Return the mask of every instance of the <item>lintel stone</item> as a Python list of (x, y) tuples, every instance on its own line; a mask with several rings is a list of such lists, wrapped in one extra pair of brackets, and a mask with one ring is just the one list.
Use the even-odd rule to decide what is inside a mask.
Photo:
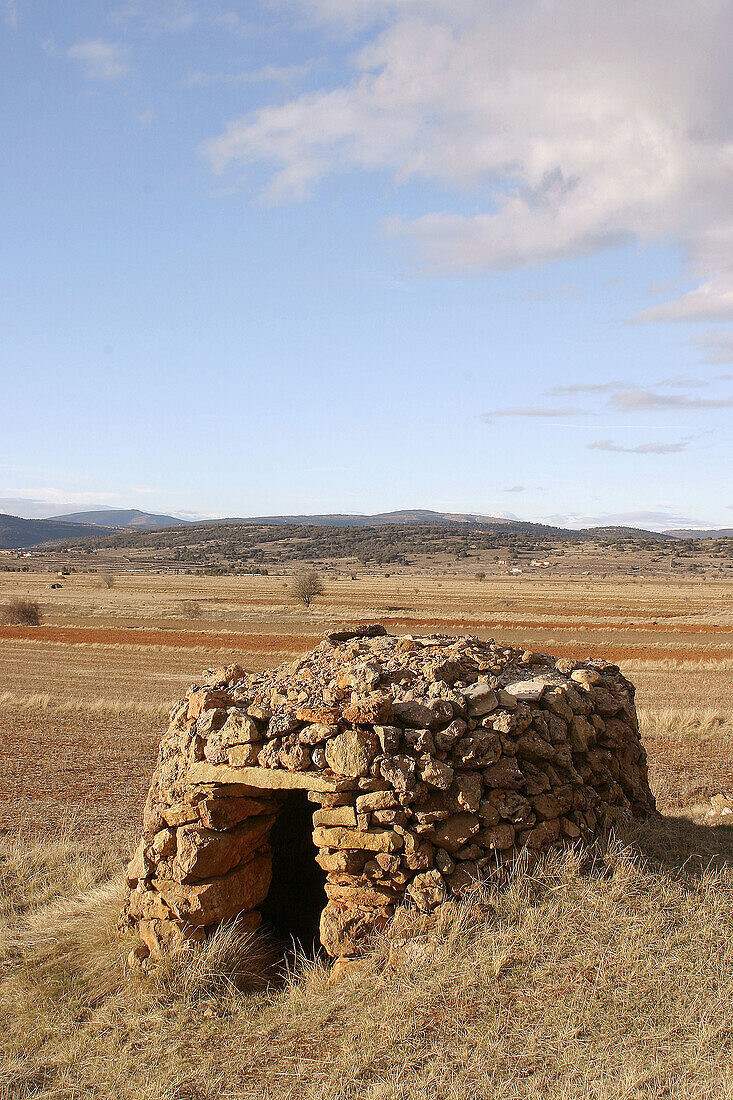
[(189, 781), (195, 784), (235, 784), (248, 788), (255, 792), (266, 789), (275, 790), (293, 790), (297, 789), (336, 793), (356, 789), (358, 780), (330, 776), (316, 772), (291, 772), (286, 770), (255, 767), (234, 767), (226, 765), (213, 765), (201, 760), (191, 765), (189, 771)]

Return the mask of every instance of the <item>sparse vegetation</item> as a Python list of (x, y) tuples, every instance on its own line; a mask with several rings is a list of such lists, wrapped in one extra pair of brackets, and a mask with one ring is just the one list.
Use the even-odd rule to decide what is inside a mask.
[[(653, 788), (663, 810), (693, 818), (668, 818), (632, 837), (633, 852), (613, 852), (593, 868), (558, 865), (491, 897), (488, 911), (445, 907), (434, 956), (384, 972), (390, 941), (383, 941), (358, 977), (330, 987), (326, 970), (312, 963), (267, 993), (236, 990), (252, 959), (234, 933), (217, 957), (193, 952), (151, 977), (124, 970), (130, 945), (114, 937), (120, 868), (139, 831), (139, 818), (166, 712), (201, 669), (232, 661), (258, 669), (296, 656), (315, 643), (324, 625), (292, 601), (286, 578), (138, 574), (125, 587), (125, 601), (100, 599), (98, 575), (76, 574), (30, 639), (9, 628), (0, 641), (0, 716), (3, 734), (0, 871), (0, 1097), (56, 1100), (95, 1094), (101, 1100), (210, 1100), (223, 1094), (250, 1100), (409, 1100), (492, 1100), (502, 1096), (536, 1100), (615, 1100), (666, 1095), (672, 1100), (730, 1095), (731, 895), (732, 829), (706, 827), (703, 807), (713, 793), (733, 789), (733, 588), (675, 578), (675, 583), (509, 578), (474, 580), (475, 563), (464, 576), (343, 576), (328, 578), (328, 623), (378, 619), (399, 633), (477, 633), (564, 655), (592, 653), (618, 662), (634, 681)], [(21, 595), (42, 598), (50, 576), (1, 572), (0, 606)], [(205, 626), (188, 624), (170, 614), (199, 599), (206, 610)], [(93, 921), (73, 898), (91, 891)], [(70, 815), (73, 840), (58, 840)]]
[(314, 569), (295, 575), (290, 585), (290, 592), (292, 597), (306, 608), (309, 609), (314, 599), (324, 594), (324, 589), (322, 581), (318, 573)]
[(194, 600), (182, 600), (179, 604), (179, 611), (182, 616), (191, 620), (196, 620), (201, 618), (203, 613), (200, 603)]
[(733, 830), (704, 828), (686, 820), (668, 820), (639, 828), (628, 847), (613, 843), (590, 860), (572, 852), (551, 858), (530, 877), (518, 872), (506, 890), (479, 890), (463, 904), (446, 903), (433, 920), (408, 912), (385, 934), (355, 976), (330, 986), (324, 966), (303, 960), (287, 978), (260, 992), (270, 955), (231, 928), (207, 946), (175, 957), (150, 977), (125, 968), (129, 945), (113, 931), (122, 889), (114, 850), (103, 850), (101, 863), (80, 844), (62, 840), (48, 846), (2, 841), (0, 884), (2, 995), (0, 1092), (9, 1097), (43, 1096), (47, 1100), (94, 1094), (100, 1100), (229, 1096), (263, 1100), (329, 1100), (522, 1097), (526, 1100), (663, 1096), (682, 1099), (729, 1098), (733, 1055), (730, 1006), (733, 1001), (733, 943), (728, 932), (733, 915)]
[(29, 597), (18, 596), (10, 599), (0, 613), (0, 620), (3, 625), (15, 625), (36, 626), (40, 625), (42, 616), (39, 602)]

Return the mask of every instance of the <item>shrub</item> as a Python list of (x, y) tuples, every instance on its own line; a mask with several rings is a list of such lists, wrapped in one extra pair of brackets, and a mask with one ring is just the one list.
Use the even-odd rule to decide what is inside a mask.
[(112, 589), (115, 584), (115, 576), (109, 573), (101, 574), (100, 582), (100, 586), (107, 589)]
[(319, 574), (314, 570), (300, 573), (294, 576), (290, 588), (290, 592), (294, 599), (301, 603), (308, 609), (315, 598), (324, 594), (324, 588)]
[(203, 614), (201, 606), (197, 601), (191, 600), (182, 600), (179, 606), (181, 616), (191, 619), (199, 619)]
[(38, 626), (41, 621), (41, 611), (38, 601), (25, 597), (12, 598), (2, 611), (2, 623), (6, 625), (17, 625)]

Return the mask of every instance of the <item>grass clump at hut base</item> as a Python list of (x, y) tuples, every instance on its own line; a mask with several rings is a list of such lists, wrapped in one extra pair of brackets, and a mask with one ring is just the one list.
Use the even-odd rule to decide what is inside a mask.
[(652, 822), (589, 856), (576, 850), (553, 855), (529, 875), (519, 870), (502, 890), (479, 886), (463, 903), (447, 902), (433, 918), (405, 911), (354, 974), (330, 985), (327, 966), (306, 959), (277, 982), (265, 982), (273, 964), (258, 940), (226, 928), (209, 945), (175, 957), (149, 975), (125, 969), (129, 943), (114, 930), (122, 891), (118, 857), (95, 859), (71, 841), (35, 848), (3, 841), (0, 857), (2, 904), (0, 951), (0, 1097), (210, 1100), (225, 1098), (328, 1100), (476, 1100), (669, 1097), (730, 1100), (733, 1091), (733, 829), (703, 827), (681, 818)]

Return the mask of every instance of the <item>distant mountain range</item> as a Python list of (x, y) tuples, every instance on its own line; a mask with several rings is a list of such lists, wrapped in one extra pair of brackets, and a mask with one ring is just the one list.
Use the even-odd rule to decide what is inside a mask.
[(101, 509), (80, 512), (44, 519), (28, 519), (0, 514), (0, 549), (28, 548), (49, 542), (56, 542), (126, 531), (132, 532), (149, 532), (181, 526), (278, 525), (353, 527), (376, 527), (388, 525), (463, 524), (540, 534), (554, 533), (564, 537), (608, 539), (626, 537), (668, 539), (733, 537), (733, 529), (711, 530), (678, 530), (659, 533), (637, 528), (614, 526), (572, 530), (501, 517), (470, 513), (454, 513), (425, 510), (402, 510), (366, 515), (353, 514), (285, 515), (228, 518), (217, 520), (190, 521), (167, 515), (149, 513), (136, 509)]
[(725, 529), (709, 529), (705, 530), (687, 529), (676, 529), (666, 533), (676, 538), (685, 539), (714, 539), (728, 537), (733, 537), (733, 528)]
[(184, 525), (190, 522), (172, 516), (148, 513), (135, 509), (102, 509), (79, 512), (65, 515), (51, 517), (50, 521), (118, 528), (128, 528), (134, 530), (153, 530), (167, 527)]

